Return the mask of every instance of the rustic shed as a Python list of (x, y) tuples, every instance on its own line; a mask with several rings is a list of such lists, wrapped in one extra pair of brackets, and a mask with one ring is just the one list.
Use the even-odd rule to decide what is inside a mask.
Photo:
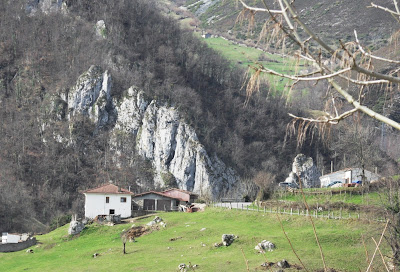
[(135, 195), (132, 197), (133, 203), (133, 209), (136, 210), (174, 210), (178, 209), (176, 208), (179, 204), (179, 199), (166, 195), (160, 192), (150, 191), (149, 192), (145, 192), (140, 194)]

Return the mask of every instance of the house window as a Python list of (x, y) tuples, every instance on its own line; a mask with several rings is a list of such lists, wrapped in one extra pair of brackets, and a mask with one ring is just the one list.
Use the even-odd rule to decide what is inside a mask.
[(115, 210), (114, 209), (110, 209), (109, 212), (110, 216), (111, 215), (115, 214)]
[(109, 203), (109, 197), (106, 197), (106, 203)]
[(126, 197), (121, 197), (120, 202), (122, 203), (126, 203), (127, 201)]

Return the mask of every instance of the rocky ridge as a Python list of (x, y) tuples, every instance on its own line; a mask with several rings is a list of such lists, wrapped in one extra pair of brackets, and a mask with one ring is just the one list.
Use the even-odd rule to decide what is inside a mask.
[[(239, 192), (239, 178), (233, 169), (227, 166), (215, 155), (210, 156), (200, 142), (193, 128), (184, 121), (177, 110), (173, 107), (159, 104), (156, 100), (148, 101), (142, 91), (133, 86), (126, 90), (123, 96), (118, 99), (112, 97), (112, 80), (108, 71), (102, 71), (99, 67), (93, 66), (80, 76), (76, 84), (67, 95), (60, 95), (62, 102), (68, 105), (68, 112), (58, 116), (65, 116), (66, 121), (72, 122), (76, 116), (83, 115), (88, 117), (95, 125), (94, 133), (100, 133), (103, 128), (110, 128), (112, 135), (123, 133), (135, 139), (136, 149), (141, 156), (151, 161), (155, 171), (154, 180), (155, 187), (168, 187), (175, 186), (181, 189), (192, 191), (204, 198), (216, 199), (222, 196), (240, 197)], [(111, 136), (110, 143), (118, 154), (125, 151), (119, 149), (115, 142), (116, 137)]]

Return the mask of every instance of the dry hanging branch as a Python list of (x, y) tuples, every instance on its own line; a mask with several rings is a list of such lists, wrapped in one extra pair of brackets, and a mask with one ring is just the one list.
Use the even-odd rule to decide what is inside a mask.
[[(340, 41), (340, 47), (334, 49), (326, 43), (307, 26), (300, 18), (292, 5), (294, 1), (289, 3), (288, 0), (277, 0), (276, 2), (280, 9), (272, 9), (267, 2), (267, 0), (263, 0), (264, 8), (252, 7), (246, 4), (243, 0), (239, 0), (246, 10), (254, 12), (262, 12), (270, 16), (269, 20), (277, 26), (284, 36), (292, 40), (299, 48), (300, 52), (293, 54), (310, 62), (314, 69), (311, 73), (294, 75), (286, 73), (281, 73), (260, 64), (256, 67), (252, 67), (257, 72), (251, 76), (247, 86), (247, 96), (252, 95), (258, 88), (259, 84), (258, 80), (261, 72), (297, 81), (311, 81), (318, 82), (325, 79), (339, 95), (343, 96), (346, 100), (353, 108), (340, 114), (338, 112), (332, 117), (327, 111), (324, 118), (310, 118), (291, 115), (295, 122), (301, 121), (299, 127), (304, 128), (300, 134), (304, 134), (304, 130), (310, 128), (303, 122), (336, 124), (340, 121), (359, 111), (381, 122), (400, 130), (400, 124), (391, 119), (376, 112), (361, 103), (366, 86), (379, 84), (400, 83), (400, 78), (393, 76), (394, 72), (387, 74), (383, 74), (375, 71), (371, 63), (372, 59), (399, 65), (400, 61), (378, 57), (365, 51), (361, 45), (355, 32), (356, 41), (344, 44)], [(353, 97), (348, 89), (340, 84), (336, 77), (339, 77), (353, 84), (360, 86), (357, 99)], [(371, 7), (382, 9), (393, 15), (400, 17), (397, 1), (394, 0), (396, 11), (391, 10), (371, 3)], [(337, 60), (341, 69), (337, 70), (333, 67), (329, 68), (324, 64), (325, 62), (336, 63)], [(309, 37), (303, 40), (296, 29), (295, 24)], [(314, 47), (307, 46), (313, 40)], [(250, 21), (255, 19), (250, 15)], [(322, 76), (315, 76), (318, 72)], [(277, 19), (279, 15), (281, 19)]]

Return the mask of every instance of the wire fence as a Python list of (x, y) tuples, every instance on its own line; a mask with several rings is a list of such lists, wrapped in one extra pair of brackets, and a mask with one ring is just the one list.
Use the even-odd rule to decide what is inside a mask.
[(384, 217), (365, 213), (346, 211), (341, 210), (343, 209), (331, 211), (331, 210), (326, 211), (317, 209), (315, 210), (311, 210), (296, 208), (284, 208), (277, 206), (264, 207), (248, 205), (244, 203), (229, 203), (213, 202), (209, 205), (216, 208), (227, 209), (235, 209), (250, 212), (256, 212), (276, 214), (283, 214), (293, 216), (311, 216), (317, 218), (321, 218), (341, 220), (362, 220), (384, 222), (386, 221)]

